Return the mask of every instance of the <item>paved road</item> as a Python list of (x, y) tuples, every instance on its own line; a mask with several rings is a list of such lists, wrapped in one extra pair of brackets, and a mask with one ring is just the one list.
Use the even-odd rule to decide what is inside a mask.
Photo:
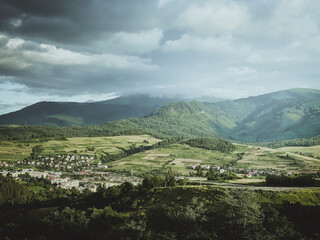
[(305, 189), (320, 189), (320, 187), (279, 187), (261, 186), (257, 186), (237, 184), (230, 183), (218, 182), (206, 181), (204, 177), (203, 179), (192, 180), (188, 180), (191, 182), (208, 185), (208, 184), (211, 186), (216, 186), (228, 188), (245, 188), (254, 190), (258, 190), (277, 191), (295, 191)]

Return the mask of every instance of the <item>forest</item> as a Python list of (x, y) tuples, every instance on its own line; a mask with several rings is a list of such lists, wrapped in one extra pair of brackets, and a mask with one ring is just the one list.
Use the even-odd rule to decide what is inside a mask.
[(278, 176), (274, 175), (268, 175), (266, 178), (266, 185), (271, 186), (315, 186), (316, 183), (315, 176), (311, 175), (298, 175), (288, 176), (282, 175)]
[[(228, 189), (187, 185), (186, 182), (179, 182), (174, 179), (174, 173), (169, 170), (166, 176), (146, 175), (141, 185), (135, 186), (129, 183), (107, 188), (100, 187), (96, 193), (87, 192), (83, 193), (72, 190), (53, 189), (45, 180), (32, 180), (23, 184), (8, 177), (0, 177), (1, 187), (5, 184), (8, 188), (1, 188), (0, 225), (0, 239), (110, 239), (218, 239), (305, 239), (315, 237), (318, 232), (320, 206), (307, 201), (311, 198), (319, 198), (319, 192), (313, 191), (297, 192), (301, 202), (284, 200), (292, 196), (284, 193), (263, 191), (254, 191), (246, 189)], [(167, 187), (163, 187), (164, 180), (168, 183)], [(40, 198), (39, 191), (43, 194)]]

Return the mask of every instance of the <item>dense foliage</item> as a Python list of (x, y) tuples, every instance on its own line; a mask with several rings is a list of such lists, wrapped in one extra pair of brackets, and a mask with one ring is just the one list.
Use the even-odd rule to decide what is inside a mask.
[(11, 206), (35, 203), (39, 205), (43, 205), (45, 201), (52, 202), (60, 203), (65, 202), (71, 200), (79, 194), (78, 190), (73, 189), (69, 190), (63, 189), (59, 187), (57, 188), (50, 184), (49, 180), (43, 179), (39, 179), (33, 178), (27, 173), (21, 176), (23, 182), (15, 181), (11, 176), (5, 177), (0, 174), (0, 206)]
[(277, 148), (289, 146), (311, 146), (320, 145), (320, 135), (317, 135), (317, 136), (310, 138), (303, 138), (287, 140), (279, 141), (263, 144), (261, 145), (266, 146), (272, 148)]
[(213, 171), (213, 170), (211, 167), (207, 173), (207, 179), (210, 180), (218, 180), (216, 181), (223, 180), (229, 180), (238, 179), (237, 175), (235, 173), (231, 172), (222, 173)]
[(31, 191), (30, 192), (26, 186), (13, 180), (11, 177), (4, 177), (0, 174), (0, 206), (4, 204), (8, 204), (12, 205), (19, 204), (24, 204), (31, 201), (34, 197), (34, 195)]
[(213, 150), (223, 152), (231, 152), (235, 150), (235, 146), (230, 142), (222, 139), (209, 138), (203, 137), (199, 137), (191, 139), (190, 139), (186, 141), (187, 144), (193, 147), (203, 148), (209, 150)]
[(67, 102), (40, 102), (25, 108), (19, 111), (17, 111), (0, 116), (0, 124), (12, 125), (16, 124), (25, 125), (44, 125), (67, 126), (78, 126), (104, 124), (108, 122), (114, 121), (122, 119), (143, 117), (152, 113), (160, 107), (177, 100), (173, 99), (170, 99), (154, 97), (150, 97), (146, 95), (133, 95), (131, 96), (125, 96), (100, 102), (83, 103)]
[[(57, 138), (63, 139), (63, 138), (76, 136), (80, 137), (105, 136), (141, 134), (148, 134), (165, 137), (172, 136), (197, 137), (197, 136), (212, 137), (220, 137), (234, 140), (252, 142), (264, 142), (277, 141), (287, 139), (308, 138), (320, 133), (320, 125), (318, 120), (320, 115), (320, 91), (297, 89), (293, 89), (249, 98), (215, 103), (187, 102), (183, 102), (171, 103), (162, 107), (146, 117), (114, 121), (103, 125), (76, 127), (72, 126), (60, 128), (56, 127), (43, 126), (27, 127), (29, 126), (0, 127), (0, 139), (5, 140), (23, 140)], [(316, 139), (307, 142), (314, 144), (319, 141)], [(95, 119), (99, 117), (93, 115)]]
[(145, 145), (141, 145), (137, 146), (134, 144), (131, 145), (129, 149), (127, 149), (119, 147), (118, 148), (122, 150), (121, 152), (113, 154), (106, 152), (100, 157), (101, 161), (105, 162), (109, 162), (118, 160), (131, 155), (149, 150), (159, 148), (166, 147), (170, 146), (170, 144), (182, 141), (185, 139), (182, 137), (171, 137), (173, 138), (168, 138), (154, 144), (150, 146)]
[[(164, 182), (173, 177), (169, 170), (166, 178), (148, 174), (141, 185), (136, 187), (129, 183), (125, 183), (121, 185), (108, 188), (99, 188), (98, 192), (82, 194), (75, 193), (75, 197), (68, 201), (35, 202), (19, 206), (17, 201), (12, 202), (13, 207), (0, 208), (0, 238), (13, 240), (20, 239), (58, 239), (142, 239), (184, 239), (274, 239), (301, 239), (301, 233), (312, 239), (318, 231), (317, 225), (320, 221), (316, 217), (320, 210), (319, 207), (304, 206), (285, 202), (277, 211), (272, 205), (260, 204), (258, 199), (265, 199), (269, 202), (280, 197), (278, 193), (261, 191), (255, 192), (249, 190), (188, 187), (162, 187)], [(30, 186), (33, 180), (25, 185)], [(14, 181), (9, 177), (6, 181)]]
[(266, 184), (269, 186), (314, 186), (315, 184), (315, 180), (314, 176), (310, 175), (300, 175), (288, 176), (282, 175), (278, 176), (274, 175), (268, 175), (266, 178)]

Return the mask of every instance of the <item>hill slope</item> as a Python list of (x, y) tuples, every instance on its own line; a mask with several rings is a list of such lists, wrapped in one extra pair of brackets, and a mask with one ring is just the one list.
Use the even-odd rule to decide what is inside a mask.
[[(320, 134), (320, 91), (308, 89), (291, 89), (258, 96), (235, 100), (215, 103), (199, 102), (176, 102), (165, 105), (146, 117), (119, 120), (98, 126), (72, 127), (63, 128), (25, 127), (0, 127), (0, 139), (21, 139), (25, 135), (29, 138), (53, 137), (94, 136), (105, 136), (127, 134), (139, 134), (146, 133), (158, 136), (181, 136), (188, 137), (201, 136), (220, 137), (228, 139), (249, 142), (270, 142), (288, 139), (307, 138)], [(100, 117), (97, 114), (95, 118)]]
[(145, 95), (132, 95), (134, 96), (122, 97), (100, 102), (87, 103), (65, 102), (40, 102), (22, 109), (18, 111), (6, 114), (0, 116), (0, 125), (7, 125), (18, 124), (34, 125), (39, 124), (63, 126), (78, 126), (100, 124), (121, 119), (143, 117), (150, 114), (160, 107), (177, 100), (173, 99), (167, 99), (152, 97)]
[(129, 120), (125, 122), (121, 121), (117, 123), (126, 127), (130, 126), (140, 128), (154, 130), (161, 133), (169, 135), (198, 136), (203, 136), (222, 137), (235, 140), (254, 142), (274, 141), (281, 140), (315, 136), (320, 133), (320, 90), (298, 89), (292, 89), (248, 98), (215, 103), (185, 102), (171, 103), (161, 108), (147, 118)]

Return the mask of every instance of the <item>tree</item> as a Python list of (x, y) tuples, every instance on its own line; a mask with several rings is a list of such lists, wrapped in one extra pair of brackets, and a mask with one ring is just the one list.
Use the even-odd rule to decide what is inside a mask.
[(164, 180), (163, 182), (163, 178), (160, 177), (152, 174), (146, 174), (144, 178), (142, 184), (142, 188), (147, 189), (151, 189), (157, 187), (163, 186)]
[(172, 169), (170, 165), (168, 172), (166, 176), (166, 185), (170, 187), (171, 187), (176, 185), (174, 174)]
[(41, 145), (37, 145), (33, 147), (32, 150), (31, 156), (33, 160), (34, 159), (38, 158), (38, 157), (42, 152), (44, 150)]
[(203, 176), (203, 170), (201, 166), (199, 166), (198, 165), (197, 170), (196, 176), (201, 177)]
[[(224, 239), (263, 239), (260, 235), (263, 231), (262, 221), (263, 219), (263, 214), (261, 210), (259, 205), (256, 200), (256, 196), (254, 192), (249, 190), (238, 190), (231, 194), (227, 192), (225, 196), (217, 201), (214, 207), (211, 217), (216, 228), (217, 234)], [(225, 231), (226, 228), (229, 231)]]

